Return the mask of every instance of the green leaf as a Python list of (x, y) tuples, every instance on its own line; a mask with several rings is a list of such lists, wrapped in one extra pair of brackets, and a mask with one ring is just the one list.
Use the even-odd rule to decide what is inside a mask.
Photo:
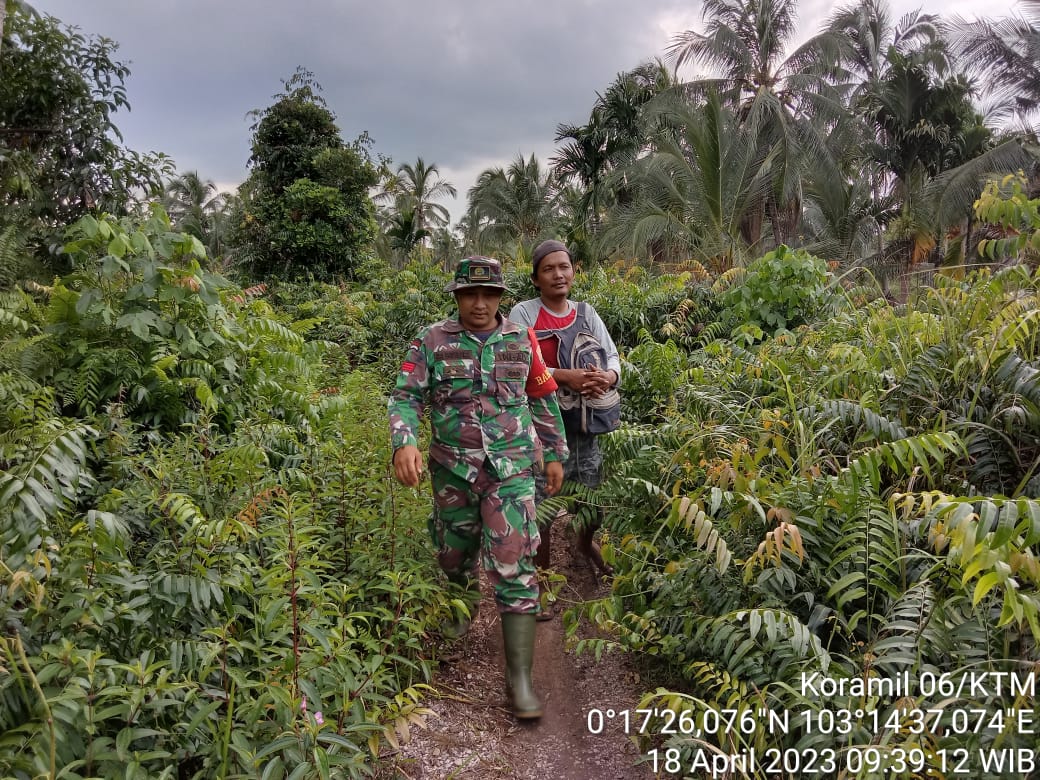
[(148, 340), (149, 336), (149, 325), (154, 316), (150, 312), (144, 311), (137, 311), (120, 316), (116, 323), (116, 328), (128, 329), (132, 332), (139, 338), (143, 340)]
[(999, 572), (993, 571), (980, 578), (976, 584), (973, 595), (972, 602), (973, 606), (977, 606), (980, 601), (1002, 580)]

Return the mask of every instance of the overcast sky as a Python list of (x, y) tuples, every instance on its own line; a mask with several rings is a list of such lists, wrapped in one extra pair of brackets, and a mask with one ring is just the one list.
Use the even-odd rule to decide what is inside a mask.
[[(485, 167), (506, 166), (519, 154), (534, 154), (546, 165), (553, 151), (556, 125), (585, 122), (595, 99), (619, 73), (662, 54), (672, 37), (685, 29), (703, 29), (700, 2), (673, 0), (512, 0), (292, 0), (30, 0), (37, 10), (119, 43), (117, 58), (129, 64), (128, 95), (132, 110), (115, 116), (128, 147), (140, 151), (162, 151), (174, 158), (179, 171), (195, 170), (224, 189), (234, 189), (248, 174), (250, 110), (267, 107), (299, 64), (313, 72), (347, 142), (366, 130), (374, 141), (373, 152), (390, 157), (395, 165), (421, 157), (460, 191), (455, 203), (445, 202), (456, 219), (464, 209), (466, 191)], [(1015, 0), (890, 0), (895, 17), (915, 8), (934, 13), (1002, 17), (1014, 9)], [(826, 0), (803, 0), (799, 8), (802, 39), (816, 31), (833, 5)]]

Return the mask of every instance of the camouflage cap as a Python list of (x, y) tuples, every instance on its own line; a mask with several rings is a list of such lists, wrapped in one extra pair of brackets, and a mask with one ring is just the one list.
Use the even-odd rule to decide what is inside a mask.
[(504, 284), (501, 263), (497, 260), (492, 258), (480, 256), (472, 256), (460, 260), (456, 269), (453, 280), (445, 288), (445, 292), (454, 292), (460, 289), (479, 287), (496, 288), (503, 291), (507, 289)]

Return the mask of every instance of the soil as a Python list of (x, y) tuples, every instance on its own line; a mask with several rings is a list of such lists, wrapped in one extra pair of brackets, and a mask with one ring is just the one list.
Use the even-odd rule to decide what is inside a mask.
[[(644, 690), (639, 674), (622, 654), (605, 652), (598, 661), (590, 651), (577, 655), (565, 645), (562, 611), (575, 603), (607, 596), (611, 586), (576, 549), (569, 518), (559, 517), (554, 524), (551, 561), (553, 571), (566, 577), (553, 620), (538, 623), (533, 677), (545, 711), (540, 720), (518, 721), (510, 712), (504, 686), (504, 660), (499, 619), (487, 581), (482, 581), (483, 599), (470, 633), (453, 648), (448, 660), (443, 661), (432, 683), (436, 693), (424, 703), (431, 711), (424, 728), (413, 728), (398, 750), (382, 754), (379, 776), (382, 780), (506, 780), (641, 780), (654, 777), (631, 738), (623, 733), (621, 717), (605, 718), (601, 733), (590, 732), (590, 710), (634, 711)], [(591, 626), (580, 624), (577, 638), (596, 636)], [(593, 715), (592, 728), (598, 728), (598, 719)]]

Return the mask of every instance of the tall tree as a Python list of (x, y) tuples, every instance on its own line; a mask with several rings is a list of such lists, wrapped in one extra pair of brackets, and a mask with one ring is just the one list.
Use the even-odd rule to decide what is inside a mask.
[(988, 89), (997, 99), (1010, 106), (1027, 121), (1036, 114), (1040, 106), (1040, 0), (1018, 0), (1023, 13), (992, 21), (985, 19), (970, 22), (958, 19), (955, 25), (954, 43), (968, 72), (979, 77)]
[(408, 198), (402, 195), (398, 200), (393, 209), (388, 212), (384, 222), (384, 229), (391, 252), (400, 260), (406, 259), (415, 247), (420, 246), (431, 233), (422, 226), (419, 213)]
[(197, 171), (189, 171), (176, 176), (167, 183), (163, 198), (163, 202), (172, 223), (179, 230), (195, 236), (205, 245), (211, 257), (219, 255), (225, 219), (228, 212), (229, 199), (226, 193), (218, 192), (215, 183), (209, 179), (203, 180)]
[[(875, 206), (865, 212), (850, 205), (851, 213), (872, 213), (887, 230), (888, 248), (878, 254), (895, 270), (924, 257), (941, 244), (948, 229), (969, 237), (972, 229), (972, 206), (989, 174), (1018, 169), (1027, 158), (1020, 147), (1007, 140), (999, 143), (993, 131), (973, 107), (974, 85), (965, 75), (955, 72), (945, 36), (947, 29), (938, 16), (911, 12), (894, 21), (885, 0), (861, 0), (838, 9), (829, 19), (827, 29), (841, 42), (838, 73), (852, 112), (861, 121), (859, 137), (851, 134), (840, 171), (848, 194), (861, 190), (855, 183), (866, 178), (871, 184)], [(824, 170), (813, 180), (818, 214), (832, 212), (836, 196), (833, 170)]]
[(528, 158), (519, 155), (508, 167), (487, 169), (480, 174), (475, 185), (468, 192), (470, 229), (476, 229), (485, 245), (509, 250), (519, 244), (527, 247), (540, 237), (554, 231), (559, 218), (557, 188), (550, 172), (545, 172), (533, 154)]
[(867, 94), (878, 90), (891, 64), (890, 55), (912, 56), (918, 61), (942, 72), (948, 67), (948, 54), (941, 32), (942, 25), (939, 16), (913, 11), (894, 22), (886, 0), (860, 0), (855, 3), (838, 8), (828, 19), (826, 30), (831, 33), (837, 55), (836, 62), (842, 70), (842, 79), (849, 90), (845, 98), (853, 107)]
[(22, 0), (0, 0), (0, 49), (2, 49), (5, 32), (5, 26), (8, 15), (16, 11), (20, 11), (38, 17), (38, 13), (32, 5)]
[(679, 260), (692, 257), (721, 272), (762, 249), (757, 243), (759, 235), (751, 219), (771, 187), (772, 167), (777, 150), (760, 145), (756, 132), (740, 121), (734, 110), (711, 93), (704, 104), (697, 106), (678, 101), (662, 101), (653, 110), (661, 128), (655, 136), (651, 153), (613, 175), (626, 175), (634, 193), (630, 203), (617, 208), (602, 238), (606, 245), (618, 246), (641, 257), (649, 253), (658, 259)]
[(409, 219), (414, 222), (417, 230), (430, 230), (448, 225), (450, 219), (450, 214), (445, 206), (434, 201), (447, 196), (456, 197), (457, 191), (453, 185), (440, 177), (440, 172), (436, 164), (427, 164), (422, 157), (418, 157), (415, 164), (405, 163), (401, 164), (384, 187), (383, 199), (393, 200), (395, 210), (402, 207), (413, 214)]
[(617, 199), (624, 201), (628, 194), (624, 187), (606, 188), (606, 180), (610, 172), (633, 161), (646, 144), (648, 133), (642, 117), (642, 109), (653, 98), (672, 85), (672, 77), (661, 62), (652, 62), (618, 75), (602, 96), (598, 95), (587, 123), (580, 125), (562, 123), (557, 126), (556, 142), (564, 142), (550, 161), (554, 170), (563, 181), (580, 187), (583, 192), (577, 203), (579, 222), (570, 232), (580, 239), (593, 237), (598, 231), (603, 212)]
[(677, 68), (691, 62), (706, 67), (710, 74), (683, 85), (683, 92), (694, 97), (716, 92), (725, 104), (735, 107), (739, 121), (748, 127), (772, 159), (770, 187), (757, 206), (757, 213), (749, 213), (745, 228), (751, 231), (751, 240), (757, 244), (766, 223), (770, 226), (774, 243), (790, 242), (797, 233), (806, 168), (822, 147), (828, 127), (845, 111), (838, 94), (824, 77), (837, 54), (835, 41), (827, 33), (815, 37), (788, 53), (788, 48), (795, 32), (796, 0), (706, 0), (702, 9), (707, 21), (705, 33), (689, 30), (674, 37), (667, 54)]
[(25, 3), (8, 4), (0, 63), (0, 225), (17, 224), (41, 231), (55, 231), (92, 209), (122, 214), (136, 197), (160, 193), (163, 176), (170, 169), (168, 158), (155, 154), (140, 154), (123, 147), (113, 114), (129, 106), (124, 83), (129, 73), (128, 67), (114, 58), (116, 44), (105, 38), (86, 37), (52, 17), (35, 14)]
[(243, 189), (247, 194), (238, 233), (255, 275), (328, 278), (339, 274), (352, 275), (363, 252), (370, 246), (376, 232), (373, 203), (367, 192), (377, 183), (377, 173), (366, 151), (370, 141), (365, 133), (349, 145), (342, 141), (332, 113), (326, 106), (313, 75), (300, 68), (284, 85), (285, 90), (271, 107), (256, 111), (250, 176)]

